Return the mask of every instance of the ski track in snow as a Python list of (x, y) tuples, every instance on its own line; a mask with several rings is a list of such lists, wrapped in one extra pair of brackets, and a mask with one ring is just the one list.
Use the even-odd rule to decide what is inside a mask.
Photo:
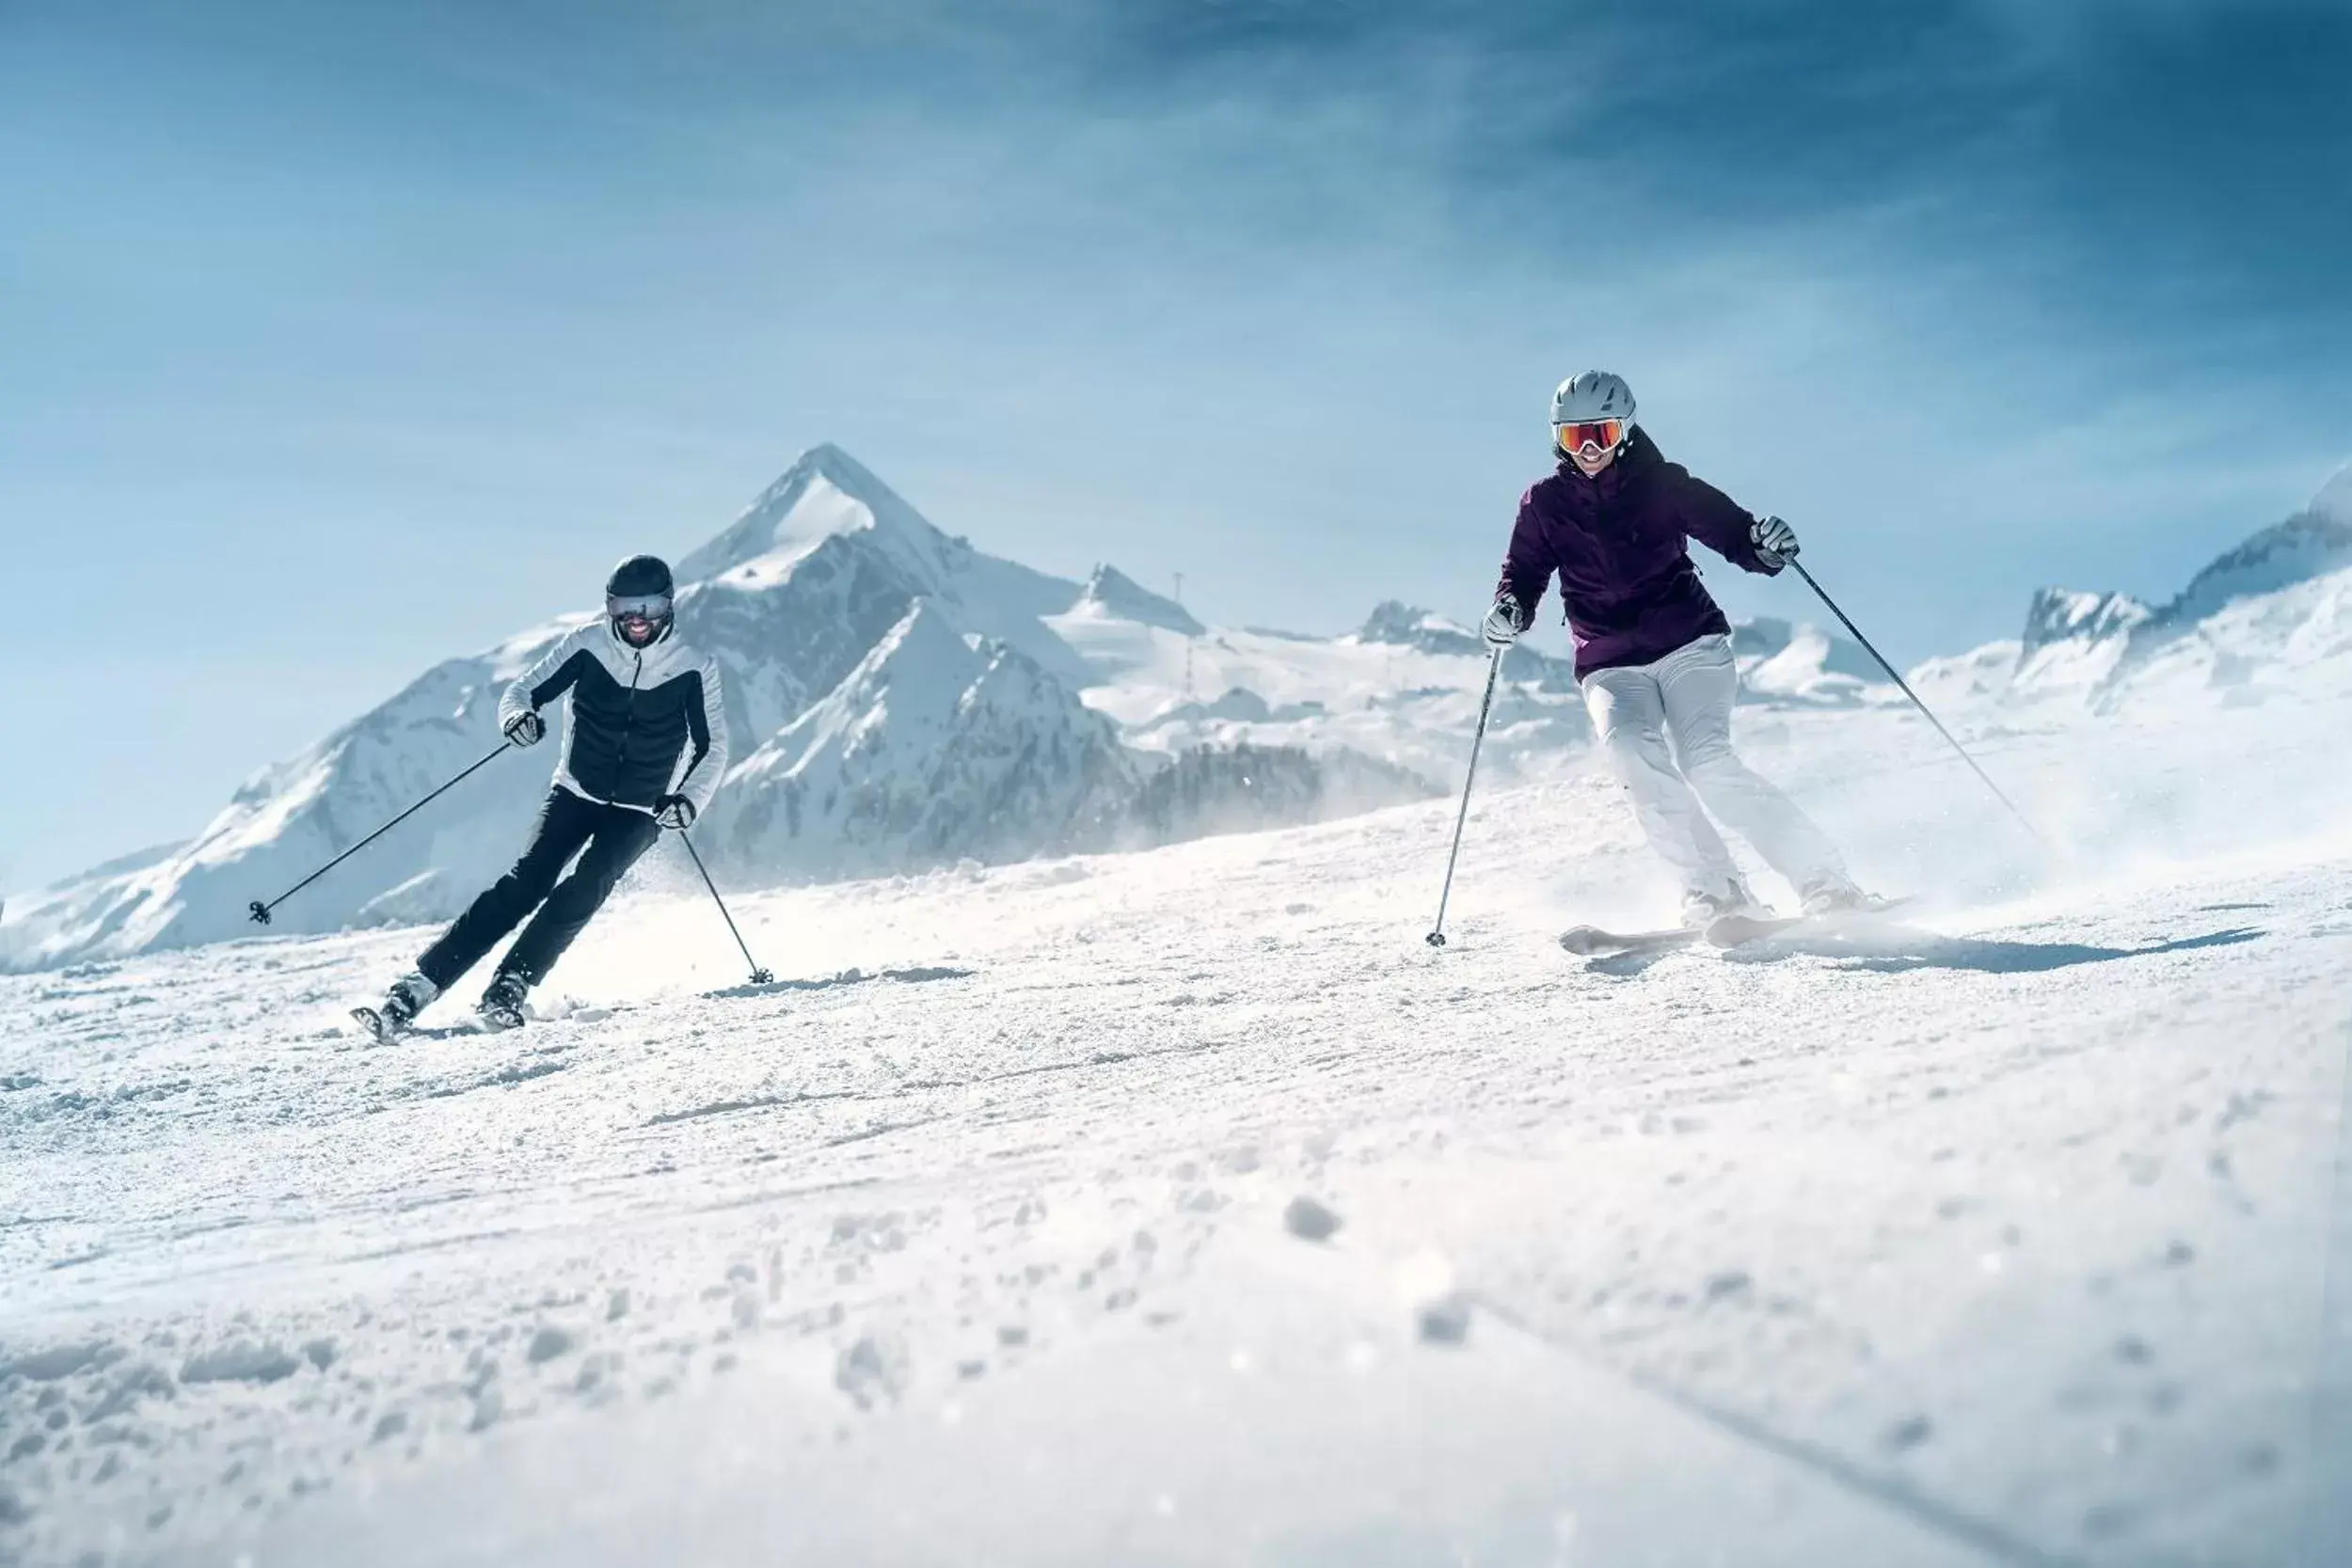
[(2352, 845), (2328, 809), (2328, 727), (2301, 749), (2247, 746), (2258, 715), (2148, 732), (1979, 731), (1988, 760), (2082, 856), (2029, 886), (1995, 807), (1901, 714), (1742, 719), (1752, 755), (1796, 784), (1881, 886), (1946, 889), (1886, 934), (1581, 961), (1555, 947), (1563, 925), (1656, 916), (1660, 898), (1614, 788), (1576, 771), (1474, 803), (1445, 952), (1422, 945), (1454, 805), (1156, 851), (739, 897), (736, 915), (778, 985), (749, 987), (708, 901), (636, 895), (604, 914), (513, 1035), (465, 1028), (466, 988), (398, 1047), (373, 1046), (342, 1016), (413, 957), (419, 931), (273, 939), (0, 979), (0, 1560), (28, 1563), (866, 1561), (2187, 1563), (2280, 1561), (2323, 1468), (2312, 1384), (2352, 983)]

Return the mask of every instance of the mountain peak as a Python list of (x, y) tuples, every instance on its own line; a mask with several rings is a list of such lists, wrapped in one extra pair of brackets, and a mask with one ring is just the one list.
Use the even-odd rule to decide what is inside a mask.
[(676, 567), (680, 582), (705, 581), (763, 557), (782, 553), (803, 556), (831, 536), (869, 531), (894, 553), (910, 551), (934, 560), (955, 546), (914, 507), (837, 445), (820, 442), (805, 451), (720, 534), (684, 558)]
[(2352, 566), (2352, 478), (2342, 472), (2319, 492), (2308, 509), (2250, 537), (2209, 563), (2161, 613), (2160, 620), (2179, 626), (2201, 620), (2235, 600), (2268, 593)]
[(746, 510), (755, 511), (770, 508), (781, 501), (787, 502), (815, 479), (823, 479), (854, 498), (885, 504), (904, 504), (884, 483), (834, 442), (820, 442), (806, 449), (780, 477)]
[(1207, 628), (1179, 604), (1145, 589), (1109, 564), (1097, 565), (1073, 610), (1091, 609), (1104, 616), (1155, 626), (1187, 636), (1203, 636)]
[(2052, 644), (2077, 640), (2095, 641), (2129, 634), (2132, 628), (2149, 620), (2154, 612), (2152, 607), (2122, 592), (2104, 594), (2046, 587), (2038, 591), (2030, 603), (2021, 643), (2021, 661)]
[(1484, 650), (1469, 629), (1438, 616), (1426, 609), (1389, 599), (1376, 605), (1356, 635), (1360, 642), (1414, 647), (1436, 653), (1478, 653)]
[(2315, 495), (2306, 510), (2309, 514), (2334, 521), (2352, 525), (2352, 462), (2347, 462), (2336, 471)]

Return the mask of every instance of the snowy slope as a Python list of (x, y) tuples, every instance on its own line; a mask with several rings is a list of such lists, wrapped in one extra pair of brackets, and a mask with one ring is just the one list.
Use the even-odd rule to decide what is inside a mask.
[(516, 1036), (448, 1027), (389, 1051), (361, 1046), (339, 1010), (408, 960), (416, 932), (282, 937), (0, 979), (0, 1559), (33, 1564), (454, 1564), (1366, 1563), (1901, 1565), (2287, 1563), (2350, 1456), (2352, 1389), (2318, 1381), (2330, 1186), (2352, 999), (2352, 821), (2343, 791), (2352, 700), (2318, 699), (2289, 724), (2267, 707), (2120, 715), (2097, 749), (2062, 731), (1994, 736), (1984, 756), (2064, 852), (2044, 868), (1924, 726), (1898, 708), (1757, 710), (1747, 749), (1843, 841), (1874, 884), (1937, 892), (1912, 923), (1875, 938), (1581, 963), (1552, 942), (1569, 920), (1647, 921), (1670, 907), (1614, 785), (1579, 774), (1479, 796), (1442, 954), (1422, 943), (1454, 819), (1450, 799), (1329, 825), (1161, 849), (739, 896), (745, 939), (787, 981), (753, 990), (707, 899), (625, 894), (541, 994), (548, 1014)]

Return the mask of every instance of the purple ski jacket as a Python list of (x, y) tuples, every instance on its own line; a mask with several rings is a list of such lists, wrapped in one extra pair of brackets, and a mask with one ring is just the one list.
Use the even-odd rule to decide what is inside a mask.
[(1700, 637), (1730, 630), (1726, 617), (1702, 585), (1686, 544), (1692, 536), (1746, 571), (1771, 576), (1749, 537), (1754, 517), (1725, 495), (1666, 458), (1638, 425), (1625, 451), (1596, 478), (1588, 478), (1564, 459), (1556, 474), (1536, 483), (1522, 497), (1497, 592), (1517, 598), (1524, 624), (1532, 624), (1537, 605), (1556, 573), (1576, 650), (1575, 670), (1580, 680), (1597, 670), (1649, 663)]

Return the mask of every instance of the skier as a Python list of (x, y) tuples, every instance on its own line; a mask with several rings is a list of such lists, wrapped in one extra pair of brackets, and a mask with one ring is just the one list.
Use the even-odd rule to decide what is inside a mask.
[(540, 709), (567, 697), (566, 732), (550, 790), (524, 852), (390, 988), (379, 1010), (379, 1034), (396, 1034), (528, 915), (532, 918), (499, 966), (476, 1010), (492, 1028), (519, 1025), (529, 988), (541, 981), (628, 869), (665, 828), (683, 832), (707, 808), (726, 764), (728, 751), (717, 664), (675, 635), (673, 574), (658, 557), (639, 555), (621, 562), (606, 583), (605, 617), (566, 636), (504, 690), (498, 710), (502, 732), (516, 746), (531, 747), (546, 734)]
[(1873, 909), (1879, 903), (1857, 889), (1830, 841), (1782, 792), (1745, 766), (1730, 748), (1729, 724), (1738, 685), (1727, 619), (1702, 585), (1687, 547), (1692, 536), (1750, 573), (1777, 574), (1799, 551), (1794, 531), (1778, 517), (1756, 517), (1664, 456), (1636, 420), (1631, 388), (1616, 374), (1592, 370), (1561, 384), (1551, 401), (1557, 473), (1534, 484), (1521, 499), (1493, 606), (1481, 628), (1491, 649), (1506, 649), (1524, 632), (1555, 573), (1576, 649), (1575, 671), (1597, 736), (1629, 793), (1645, 836), (1682, 880), (1684, 925), (1700, 928), (1725, 915), (1760, 912), (1708, 812), (1744, 838), (1796, 888), (1808, 915)]

